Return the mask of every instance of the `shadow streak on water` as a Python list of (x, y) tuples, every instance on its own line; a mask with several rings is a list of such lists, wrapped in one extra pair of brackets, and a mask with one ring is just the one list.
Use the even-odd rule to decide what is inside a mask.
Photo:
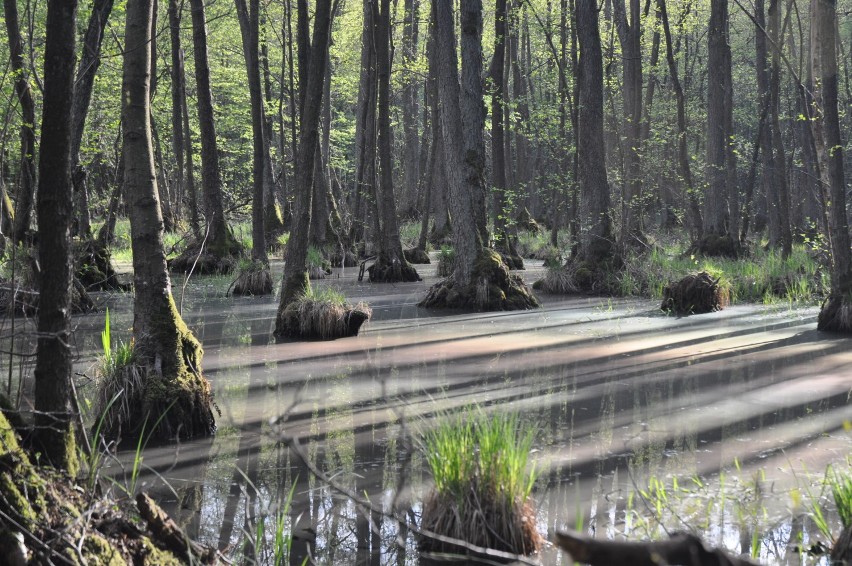
[[(406, 317), (373, 321), (359, 337), (327, 343), (270, 344), (274, 300), (197, 300), (186, 317), (205, 345), (205, 367), (223, 414), (216, 439), (146, 450), (144, 463), (171, 484), (170, 489), (152, 472), (142, 479), (168, 509), (211, 545), (251, 543), (233, 549), (234, 554), (269, 563), (279, 522), (295, 536), (289, 562), (297, 565), (309, 553), (325, 564), (416, 564), (415, 540), (390, 521), (360, 509), (311, 477), (306, 467), (279, 440), (279, 432), (298, 437), (311, 459), (337, 481), (389, 510), (398, 491), (397, 509), (414, 517), (430, 484), (419, 456), (411, 451), (412, 433), (429, 426), (441, 414), (477, 404), (490, 411), (517, 411), (538, 429), (536, 461), (541, 473), (535, 489), (542, 533), (573, 525), (578, 515), (599, 535), (613, 536), (633, 520), (626, 494), (656, 478), (716, 478), (721, 470), (733, 471), (735, 457), (745, 478), (762, 468), (781, 494), (790, 487), (790, 466), (803, 464), (813, 471), (844, 457), (851, 447), (842, 422), (852, 420), (849, 398), (850, 340), (815, 333), (814, 312), (771, 314), (758, 307), (736, 307), (720, 313), (677, 319), (656, 314), (648, 302), (548, 298), (543, 310), (518, 313), (421, 315), (410, 303), (411, 290), (398, 289), (384, 301), (385, 314), (404, 310)], [(710, 538), (739, 551), (743, 533), (724, 512), (708, 526)], [(79, 324), (85, 362), (95, 356), (97, 318)], [(122, 325), (129, 320), (127, 306), (117, 303), (114, 318)], [(549, 554), (548, 563), (558, 563), (563, 557)], [(285, 498), (292, 488), (294, 495), (288, 510)], [(274, 425), (271, 419), (286, 413), (286, 419)], [(377, 292), (371, 285), (362, 294)]]

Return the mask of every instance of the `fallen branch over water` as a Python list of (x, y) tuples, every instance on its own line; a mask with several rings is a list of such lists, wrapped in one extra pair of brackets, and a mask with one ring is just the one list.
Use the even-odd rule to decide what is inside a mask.
[(697, 536), (682, 532), (672, 534), (668, 540), (641, 542), (628, 542), (593, 539), (576, 532), (562, 531), (556, 533), (556, 545), (569, 553), (574, 561), (585, 563), (595, 566), (599, 565), (604, 566), (619, 565), (644, 566), (680, 565), (689, 566), (756, 566), (758, 564), (747, 559), (733, 556), (718, 548), (707, 548)]

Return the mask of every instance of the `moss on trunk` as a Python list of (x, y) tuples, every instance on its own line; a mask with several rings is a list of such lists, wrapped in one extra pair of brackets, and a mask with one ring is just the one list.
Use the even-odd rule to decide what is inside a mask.
[(472, 271), (471, 283), (467, 285), (457, 285), (453, 275), (430, 288), (425, 298), (418, 305), (429, 308), (471, 309), (481, 311), (502, 311), (531, 309), (541, 307), (539, 301), (520, 277), (511, 273), (498, 252), (483, 247), (478, 255)]

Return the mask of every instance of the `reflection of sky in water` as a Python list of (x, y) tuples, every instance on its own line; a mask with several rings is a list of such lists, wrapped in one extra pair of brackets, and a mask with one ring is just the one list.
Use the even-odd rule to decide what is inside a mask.
[[(276, 299), (223, 299), (207, 286), (190, 283), (184, 303), (185, 317), (205, 346), (204, 366), (222, 412), (219, 434), (212, 440), (147, 450), (143, 463), (172, 485), (168, 489), (148, 469), (143, 480), (190, 530), (211, 544), (237, 543), (240, 530), (253, 533), (260, 516), (267, 515), (264, 535), (270, 544), (281, 503), (294, 488), (293, 506), (281, 519), (296, 535), (293, 554), (311, 553), (326, 564), (397, 563), (397, 526), (386, 520), (372, 530), (356, 505), (316, 480), (275, 437), (278, 430), (298, 438), (314, 462), (337, 481), (389, 511), (399, 487), (398, 505), (409, 505), (425, 495), (429, 482), (419, 457), (410, 453), (411, 433), (428, 426), (437, 413), (477, 403), (489, 410), (517, 410), (540, 431), (534, 455), (540, 473), (535, 490), (541, 532), (582, 524), (585, 531), (612, 537), (628, 529), (634, 537), (664, 535), (663, 527), (649, 519), (656, 500), (648, 486), (657, 482), (669, 500), (660, 510), (666, 529), (684, 529), (684, 519), (711, 541), (737, 551), (750, 544), (756, 528), (762, 541), (761, 557), (777, 563), (791, 538), (810, 541), (816, 532), (811, 522), (792, 521), (790, 488), (822, 473), (827, 463), (844, 461), (852, 443), (842, 424), (852, 419), (849, 395), (850, 339), (816, 333), (815, 309), (775, 312), (763, 306), (738, 306), (719, 313), (683, 318), (664, 317), (652, 302), (544, 296), (544, 310), (517, 313), (459, 314), (425, 313), (414, 306), (427, 284), (385, 285), (356, 284), (352, 269), (324, 284), (341, 287), (350, 299), (371, 301), (376, 317), (357, 338), (326, 342), (270, 344)], [(102, 314), (78, 318), (79, 369), (87, 371), (98, 350)], [(117, 297), (111, 310), (114, 336), (126, 336), (132, 318), (128, 299)], [(405, 537), (405, 563), (416, 563), (413, 537)], [(287, 419), (273, 427), (269, 420), (286, 411)], [(648, 501), (636, 495), (640, 489), (652, 494)]]

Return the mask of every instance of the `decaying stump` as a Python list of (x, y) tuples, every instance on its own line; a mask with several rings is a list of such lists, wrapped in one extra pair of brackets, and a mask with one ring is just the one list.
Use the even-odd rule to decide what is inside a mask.
[(111, 291), (116, 290), (125, 291), (129, 290), (130, 286), (119, 282), (117, 274), (112, 266), (110, 249), (98, 240), (89, 239), (76, 247), (75, 252), (75, 269), (76, 277), (86, 290), (95, 291)]
[(714, 279), (708, 272), (701, 272), (696, 274), (690, 274), (679, 281), (671, 283), (664, 288), (661, 310), (679, 315), (700, 314), (718, 311), (723, 309), (729, 304), (730, 292), (726, 285), (722, 284), (720, 278)]
[(719, 548), (707, 548), (699, 538), (689, 533), (674, 533), (668, 540), (641, 542), (627, 542), (593, 539), (575, 532), (561, 531), (556, 533), (556, 545), (570, 554), (572, 560), (594, 566), (617, 566), (621, 565), (638, 566), (753, 566), (757, 564), (745, 558), (732, 556)]

